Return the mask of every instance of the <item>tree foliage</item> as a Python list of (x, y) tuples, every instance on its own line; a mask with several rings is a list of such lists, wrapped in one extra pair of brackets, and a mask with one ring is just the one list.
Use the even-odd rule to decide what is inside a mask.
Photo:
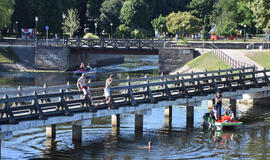
[(249, 7), (252, 11), (255, 17), (254, 21), (256, 22), (256, 27), (262, 29), (266, 29), (268, 24), (270, 20), (270, 0), (255, 0), (249, 3)]
[(213, 10), (215, 0), (192, 0), (188, 5), (189, 10), (190, 8), (190, 13), (194, 16), (201, 19), (204, 19), (204, 17), (211, 14)]
[(166, 27), (166, 18), (161, 15), (159, 17), (152, 20), (151, 23), (155, 31), (159, 31), (166, 32), (167, 28)]
[(184, 32), (190, 34), (194, 33), (199, 32), (200, 28), (200, 26), (201, 20), (193, 16), (188, 12), (176, 12), (178, 13), (173, 12), (166, 17), (166, 22), (167, 20), (166, 26), (169, 32), (173, 34), (180, 33)]
[(63, 27), (62, 27), (64, 34), (69, 35), (70, 38), (72, 38), (74, 34), (80, 27), (78, 12), (76, 9), (69, 9), (67, 13), (67, 17), (65, 19), (62, 23)]
[(126, 26), (125, 24), (121, 24), (121, 25), (117, 27), (116, 32), (117, 33), (115, 33), (117, 37), (124, 38), (130, 38), (131, 37), (131, 33), (132, 29), (131, 31), (130, 27)]
[(223, 12), (221, 16), (217, 17), (220, 19), (218, 19), (216, 27), (218, 35), (222, 35), (226, 36), (226, 37), (234, 34), (235, 32), (236, 27), (237, 29), (237, 23), (233, 21), (234, 16), (233, 13), (229, 12)]
[(124, 24), (132, 28), (145, 28), (150, 25), (150, 18), (148, 9), (148, 5), (142, 0), (128, 0), (126, 1), (125, 1), (121, 10), (120, 17), (120, 21)]
[(101, 6), (100, 11), (101, 15), (100, 13), (99, 21), (103, 27), (107, 32), (109, 32), (111, 28), (110, 24), (112, 23), (113, 24), (112, 28), (115, 28), (120, 25), (120, 19), (119, 21), (120, 11), (123, 5), (123, 0), (105, 0), (102, 4), (102, 8)]
[(1, 12), (0, 17), (0, 29), (2, 29), (6, 27), (8, 27), (8, 26), (10, 23), (11, 16), (13, 12), (14, 6), (15, 1), (13, 0), (0, 0), (0, 14)]

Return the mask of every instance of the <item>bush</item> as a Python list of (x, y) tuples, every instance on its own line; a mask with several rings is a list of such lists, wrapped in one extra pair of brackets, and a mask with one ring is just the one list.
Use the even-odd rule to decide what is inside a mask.
[(84, 39), (99, 39), (99, 37), (98, 36), (91, 33), (88, 33), (84, 35), (83, 38)]
[(118, 38), (131, 38), (131, 31), (130, 27), (126, 26), (125, 24), (121, 24), (121, 25), (117, 27), (116, 32), (117, 33), (115, 33)]

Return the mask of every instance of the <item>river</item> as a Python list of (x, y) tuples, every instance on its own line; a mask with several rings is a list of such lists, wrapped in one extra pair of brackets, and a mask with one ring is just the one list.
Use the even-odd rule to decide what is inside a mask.
[[(182, 106), (173, 106), (172, 125), (170, 128), (164, 126), (164, 108), (156, 108), (151, 110), (151, 112), (144, 116), (143, 134), (136, 134), (134, 128), (134, 114), (129, 114), (121, 115), (120, 133), (112, 132), (111, 128), (110, 117), (94, 119), (92, 119), (92, 123), (87, 126), (83, 126), (82, 143), (78, 144), (72, 142), (71, 136), (72, 136), (71, 124), (65, 124), (57, 125), (56, 140), (52, 143), (45, 138), (45, 127), (35, 128), (18, 131), (13, 132), (13, 138), (1, 141), (1, 159), (61, 159), (65, 160), (78, 159), (145, 159), (270, 159), (270, 108), (267, 106), (256, 106), (245, 112), (241, 112), (241, 120), (245, 123), (242, 128), (235, 130), (225, 130), (221, 132), (210, 131), (202, 128), (202, 115), (208, 111), (207, 102), (203, 101), (200, 106), (195, 106), (194, 111), (194, 126), (193, 130), (186, 130), (186, 107)], [(129, 75), (133, 77), (143, 76), (145, 74), (157, 74), (158, 56), (126, 56), (124, 64), (99, 68), (99, 75), (90, 78), (94, 81), (98, 81), (102, 80), (110, 74), (114, 74), (117, 79), (122, 79)], [(64, 84), (68, 81), (75, 84), (76, 78), (72, 74), (62, 73), (0, 73), (0, 90), (6, 90), (20, 86), (25, 87), (29, 87), (42, 86), (45, 82), (49, 85), (55, 85)], [(152, 141), (152, 149), (146, 149), (147, 141)], [(245, 109), (245, 106), (240, 107)]]

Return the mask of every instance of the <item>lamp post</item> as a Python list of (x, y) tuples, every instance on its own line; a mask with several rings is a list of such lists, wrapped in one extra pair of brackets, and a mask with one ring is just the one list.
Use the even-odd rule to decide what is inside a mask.
[(183, 24), (182, 27), (183, 30), (182, 33), (183, 34), (182, 37), (184, 40), (184, 30), (185, 24)]
[(163, 24), (159, 25), (161, 26), (161, 39), (162, 37), (162, 32)]
[(110, 37), (112, 40), (112, 29), (113, 23), (110, 23), (111, 29), (111, 33)]
[[(66, 16), (63, 12), (62, 14), (63, 22), (65, 21)], [(63, 44), (64, 42), (64, 30), (63, 32)]]
[(16, 27), (16, 40), (18, 36), (18, 21), (15, 21)]
[(95, 25), (95, 36), (97, 33), (97, 23), (93, 24)]
[(37, 27), (39, 18), (36, 16), (35, 15), (36, 28), (36, 33), (35, 31), (36, 34), (35, 36), (36, 38), (37, 41)]
[(245, 32), (246, 25), (244, 25), (244, 43), (246, 40), (246, 30)]

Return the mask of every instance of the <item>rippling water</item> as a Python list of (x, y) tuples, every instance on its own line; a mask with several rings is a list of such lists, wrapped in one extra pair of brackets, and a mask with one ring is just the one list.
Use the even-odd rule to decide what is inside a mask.
[[(164, 108), (158, 108), (152, 109), (151, 114), (144, 115), (143, 134), (135, 133), (134, 126), (134, 114), (129, 114), (121, 115), (120, 132), (111, 131), (110, 117), (94, 119), (88, 126), (83, 126), (82, 143), (72, 143), (72, 133), (71, 124), (65, 124), (57, 125), (57, 131), (55, 140), (46, 139), (44, 127), (39, 128), (35, 128), (13, 132), (13, 138), (6, 140), (2, 140), (1, 145), (2, 150), (1, 159), (61, 159), (65, 160), (78, 159), (270, 159), (270, 135), (269, 131), (270, 125), (270, 110), (269, 106), (257, 106), (251, 109), (247, 112), (241, 114), (241, 120), (245, 123), (242, 128), (235, 130), (225, 130), (221, 132), (217, 132), (204, 129), (201, 126), (203, 114), (208, 111), (207, 103), (203, 102), (200, 106), (196, 106), (194, 110), (194, 126), (193, 130), (186, 129), (186, 107), (182, 106), (173, 106), (172, 126), (168, 128), (164, 124)], [(42, 74), (38, 73), (2, 73), (0, 78), (2, 88), (0, 89), (5, 89), (21, 85), (31, 87), (42, 84), (47, 81), (52, 85), (57, 84), (62, 84), (60, 79), (73, 81), (77, 80), (68, 74), (56, 74), (59, 76), (49, 73)], [(138, 61), (149, 64), (156, 63), (156, 59), (152, 57), (147, 57), (144, 59), (140, 57), (129, 57), (132, 64)], [(125, 65), (113, 66), (111, 73), (115, 74), (129, 71), (136, 70), (136, 65), (129, 70)], [(150, 150), (145, 148), (148, 141), (152, 141), (152, 149)], [(57, 81), (51, 82), (50, 76), (58, 77)], [(149, 65), (147, 69), (157, 67), (154, 65)], [(108, 72), (103, 74), (107, 77)]]

